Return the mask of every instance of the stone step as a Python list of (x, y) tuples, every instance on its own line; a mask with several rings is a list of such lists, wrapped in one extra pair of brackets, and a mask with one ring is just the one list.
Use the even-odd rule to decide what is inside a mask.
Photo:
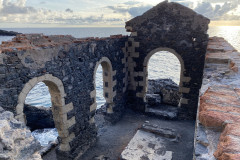
[(145, 113), (156, 116), (160, 118), (167, 119), (177, 119), (178, 113), (178, 109), (177, 107), (161, 104), (163, 105), (157, 106), (147, 106), (145, 110)]

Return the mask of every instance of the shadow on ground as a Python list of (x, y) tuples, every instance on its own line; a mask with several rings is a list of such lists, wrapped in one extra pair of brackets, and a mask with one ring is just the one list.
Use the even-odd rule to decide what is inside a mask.
[[(126, 147), (137, 131), (147, 120), (149, 123), (154, 124), (162, 128), (175, 129), (176, 133), (180, 135), (180, 138), (178, 142), (172, 140), (167, 138), (163, 138), (163, 143), (165, 150), (162, 152), (169, 151), (173, 151), (173, 160), (192, 160), (193, 155), (194, 139), (195, 121), (184, 121), (162, 120), (156, 117), (145, 115), (140, 113), (136, 113), (130, 110), (126, 110), (125, 114), (119, 122), (114, 125), (109, 124), (103, 121), (103, 117), (100, 115), (96, 115), (96, 121), (99, 128), (98, 133), (98, 138), (95, 146), (89, 149), (79, 160), (101, 160), (100, 156), (101, 157), (107, 157), (103, 160), (118, 160), (121, 154), (125, 147)], [(43, 157), (44, 160), (52, 160), (56, 159), (54, 154), (55, 154), (54, 150)]]

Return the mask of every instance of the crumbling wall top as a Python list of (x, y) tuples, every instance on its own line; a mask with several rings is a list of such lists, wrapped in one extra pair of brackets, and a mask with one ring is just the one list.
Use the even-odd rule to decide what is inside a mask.
[(124, 37), (126, 37), (120, 34), (118, 35), (112, 35), (109, 37), (101, 37), (103, 38), (96, 37), (76, 38), (75, 38), (70, 35), (56, 35), (46, 36), (42, 34), (20, 34), (18, 35), (11, 40), (13, 41), (2, 42), (2, 44), (0, 44), (0, 53), (12, 51), (30, 50), (35, 49), (43, 49), (61, 46), (66, 45), (70, 45), (76, 43), (82, 43), (92, 41), (102, 40), (111, 39), (116, 39)]

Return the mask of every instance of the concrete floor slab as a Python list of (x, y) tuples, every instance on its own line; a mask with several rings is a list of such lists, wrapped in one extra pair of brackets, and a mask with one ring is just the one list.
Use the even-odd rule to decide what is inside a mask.
[(127, 160), (146, 160), (144, 159), (153, 160), (172, 160), (172, 151), (166, 151), (166, 150), (163, 139), (155, 134), (147, 132), (140, 130), (137, 131), (137, 132), (123, 152), (122, 151), (121, 157), (122, 159)]

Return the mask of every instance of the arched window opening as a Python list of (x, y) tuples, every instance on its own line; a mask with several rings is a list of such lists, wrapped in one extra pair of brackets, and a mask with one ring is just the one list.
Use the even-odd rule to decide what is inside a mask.
[(160, 51), (162, 52), (158, 52), (151, 56), (151, 57), (148, 64), (148, 79), (170, 79), (178, 85), (179, 85), (180, 79), (181, 65), (178, 59), (175, 55), (170, 52), (166, 51)]
[(32, 133), (33, 136), (39, 141), (42, 146), (48, 146), (50, 142), (55, 142), (58, 136), (58, 133), (56, 128), (55, 128), (52, 111), (52, 107), (51, 94), (50, 94), (48, 86), (43, 82), (39, 82), (33, 87), (27, 95), (24, 106), (24, 112), (27, 124), (27, 126), (31, 129)]
[(147, 105), (146, 110), (150, 109), (148, 108), (153, 108), (163, 110), (163, 113), (161, 110), (161, 114), (165, 117), (167, 117), (170, 115), (166, 114), (165, 109), (170, 109), (178, 106), (181, 98), (181, 93), (179, 92), (179, 88), (181, 73), (181, 63), (178, 58), (177, 56), (170, 52), (166, 51), (160, 51), (153, 54), (152, 54), (148, 60), (147, 69), (148, 76), (147, 80), (148, 80), (146, 97)]
[[(91, 92), (91, 98), (95, 99), (94, 100), (94, 102), (90, 107), (90, 111), (92, 115), (90, 118), (90, 123), (94, 123), (96, 118), (96, 111), (98, 108), (99, 113), (103, 113), (102, 112), (111, 114), (112, 112), (113, 114), (113, 108), (114, 106), (113, 99), (116, 93), (114, 92), (113, 91), (114, 85), (116, 82), (116, 80), (114, 84), (113, 80), (113, 75), (117, 74), (113, 72), (111, 62), (107, 57), (104, 57), (98, 61), (95, 66), (94, 70), (93, 79), (94, 91)], [(98, 125), (97, 122), (96, 125)]]
[(97, 69), (96, 76), (96, 97), (97, 109), (100, 109), (102, 105), (103, 106), (106, 102), (106, 101), (104, 97), (103, 82), (104, 84), (103, 78), (104, 74), (103, 76), (103, 70), (102, 65), (99, 65)]

